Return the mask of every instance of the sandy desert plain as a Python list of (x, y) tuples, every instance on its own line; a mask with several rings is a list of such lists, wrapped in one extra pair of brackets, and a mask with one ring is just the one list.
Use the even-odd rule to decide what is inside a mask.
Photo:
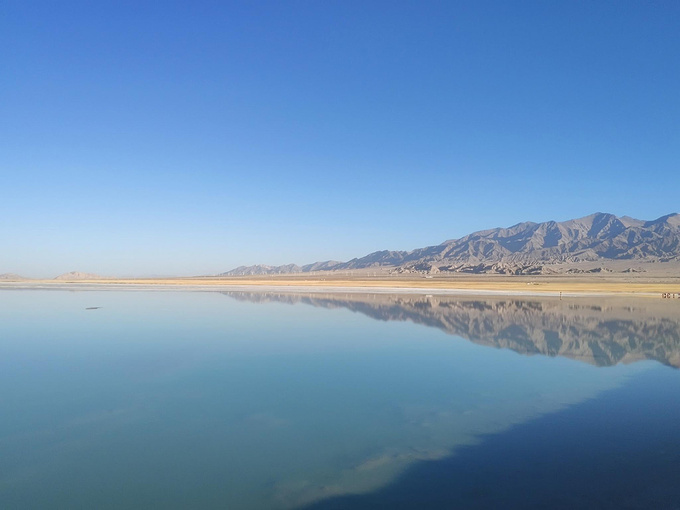
[(518, 276), (498, 275), (393, 275), (384, 270), (378, 271), (309, 273), (280, 275), (223, 277), (215, 276), (139, 278), (41, 279), (4, 280), (0, 282), (0, 288), (55, 288), (111, 290), (116, 289), (137, 290), (287, 290), (293, 292), (361, 292), (411, 293), (441, 295), (508, 295), (556, 297), (611, 295), (680, 299), (680, 272), (674, 270), (651, 273), (621, 273)]

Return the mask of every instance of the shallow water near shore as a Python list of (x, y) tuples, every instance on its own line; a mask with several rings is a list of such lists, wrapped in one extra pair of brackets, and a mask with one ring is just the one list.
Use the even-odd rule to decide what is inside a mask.
[(680, 325), (680, 304), (654, 301), (491, 299), (412, 296), (230, 292), (226, 293), (0, 290), (0, 508), (246, 508), (678, 508), (680, 504)]

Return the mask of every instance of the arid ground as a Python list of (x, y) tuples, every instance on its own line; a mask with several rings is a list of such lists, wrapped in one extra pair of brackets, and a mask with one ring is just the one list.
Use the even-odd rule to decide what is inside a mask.
[(241, 287), (256, 288), (285, 288), (290, 290), (347, 291), (367, 290), (389, 292), (413, 292), (435, 294), (472, 294), (561, 295), (631, 295), (651, 297), (680, 297), (680, 276), (675, 274), (657, 276), (634, 274), (521, 276), (489, 275), (450, 275), (418, 276), (371, 275), (367, 274), (355, 275), (329, 273), (271, 276), (223, 277), (134, 278), (104, 278), (96, 279), (4, 281), (0, 283), (0, 287), (25, 288), (53, 288), (66, 286), (84, 288), (95, 286), (99, 288), (172, 288), (212, 290)]

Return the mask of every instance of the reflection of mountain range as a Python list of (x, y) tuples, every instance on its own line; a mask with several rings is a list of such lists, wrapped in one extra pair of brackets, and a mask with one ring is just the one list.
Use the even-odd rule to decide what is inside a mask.
[(226, 295), (242, 301), (265, 302), (303, 303), (325, 308), (346, 308), (378, 320), (408, 321), (436, 328), (479, 344), (512, 350), (525, 355), (540, 354), (550, 356), (562, 356), (587, 362), (600, 367), (649, 359), (668, 365), (680, 367), (680, 307), (676, 301), (639, 300), (634, 301), (617, 298), (601, 298), (596, 301), (576, 300), (565, 301), (553, 300), (480, 299), (369, 294), (303, 294), (260, 292), (225, 292)]

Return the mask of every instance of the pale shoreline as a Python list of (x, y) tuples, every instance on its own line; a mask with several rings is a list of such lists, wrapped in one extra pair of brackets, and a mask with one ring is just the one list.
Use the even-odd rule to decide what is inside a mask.
[(469, 277), (429, 279), (419, 278), (317, 278), (287, 276), (283, 277), (251, 277), (229, 278), (200, 277), (190, 278), (161, 278), (74, 280), (38, 280), (0, 281), (0, 290), (81, 290), (196, 291), (246, 291), (306, 293), (346, 293), (417, 294), (451, 296), (502, 296), (575, 297), (618, 296), (653, 298), (662, 298), (666, 293), (680, 297), (680, 278), (595, 278), (515, 277)]

